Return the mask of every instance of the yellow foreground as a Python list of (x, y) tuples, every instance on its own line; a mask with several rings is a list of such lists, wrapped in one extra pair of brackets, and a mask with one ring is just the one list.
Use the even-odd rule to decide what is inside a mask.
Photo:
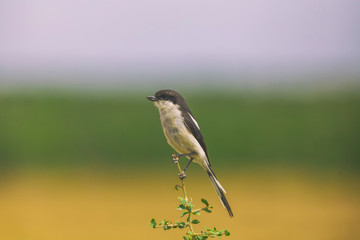
[[(166, 217), (171, 220), (179, 219), (179, 212), (176, 208), (178, 204), (177, 196), (181, 196), (181, 192), (176, 192), (173, 188), (177, 181), (175, 169), (173, 175), (161, 173), (127, 174), (119, 176), (104, 174), (94, 174), (83, 172), (17, 174), (1, 179), (0, 188), (0, 239), (9, 240), (88, 240), (153, 239), (161, 240), (182, 239), (183, 231), (177, 229), (165, 231), (158, 229), (151, 229), (148, 224), (151, 218), (160, 220)], [(218, 200), (209, 180), (203, 172), (188, 174), (187, 185), (188, 195), (192, 197), (196, 207), (202, 206), (200, 199), (204, 196), (215, 208), (212, 214), (203, 213), (199, 218), (201, 223), (194, 227), (198, 232), (205, 226), (223, 228), (228, 227), (232, 236), (224, 239), (254, 240), (312, 240), (360, 239), (360, 185), (356, 178), (324, 178), (305, 175), (301, 173), (268, 171), (262, 173), (246, 171), (229, 174), (219, 173), (218, 177), (228, 193), (228, 199), (234, 211), (235, 218), (230, 219)]]

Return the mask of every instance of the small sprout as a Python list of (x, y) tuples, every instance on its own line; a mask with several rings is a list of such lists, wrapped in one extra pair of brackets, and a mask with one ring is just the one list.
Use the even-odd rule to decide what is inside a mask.
[[(151, 228), (163, 228), (163, 230), (168, 230), (176, 228), (183, 229), (188, 229), (185, 236), (183, 236), (183, 240), (206, 240), (210, 238), (219, 238), (219, 239), (223, 236), (230, 236), (230, 233), (227, 228), (224, 230), (217, 230), (215, 226), (213, 229), (205, 226), (205, 230), (199, 232), (194, 230), (194, 226), (201, 222), (197, 219), (192, 219), (192, 215), (199, 216), (203, 210), (208, 213), (212, 213), (213, 206), (210, 206), (207, 200), (202, 198), (201, 201), (206, 206), (196, 210), (194, 205), (192, 203), (192, 199), (187, 197), (185, 189), (184, 181), (182, 179), (182, 185), (175, 185), (175, 190), (182, 190), (184, 194), (184, 198), (180, 197), (178, 198), (180, 203), (176, 209), (181, 211), (180, 218), (184, 217), (186, 214), (186, 222), (185, 220), (181, 222), (177, 221), (174, 223), (168, 220), (164, 219), (160, 221), (158, 226), (156, 220), (152, 218), (149, 224)], [(178, 162), (174, 162), (178, 164), (178, 168), (180, 169), (180, 166)]]
[(201, 202), (203, 202), (208, 208), (209, 204), (206, 199), (203, 199), (202, 197)]

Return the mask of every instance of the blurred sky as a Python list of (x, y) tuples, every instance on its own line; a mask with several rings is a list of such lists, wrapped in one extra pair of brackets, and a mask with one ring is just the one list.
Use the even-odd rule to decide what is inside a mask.
[[(234, 0), (211, 1), (207, 0), (185, 0), (179, 1), (157, 0), (135, 0), (131, 1), (113, 0), (92, 1), (56, 0), (1, 0), (0, 8), (0, 76), (29, 76), (38, 74), (55, 75), (78, 74), (131, 74), (195, 72), (239, 73), (254, 72), (260, 73), (277, 72), (325, 72), (338, 71), (346, 73), (360, 73), (360, 0), (266, 0), (261, 1), (253, 0), (242, 1)], [(45, 81), (59, 81), (56, 77)], [(2, 77), (0, 83), (7, 80)]]

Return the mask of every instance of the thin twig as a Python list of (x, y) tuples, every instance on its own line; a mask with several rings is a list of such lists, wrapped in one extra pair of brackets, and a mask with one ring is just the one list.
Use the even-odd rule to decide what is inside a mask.
[(196, 212), (204, 210), (208, 208), (209, 207), (203, 207), (205, 208), (201, 208), (193, 210), (193, 212)]
[[(177, 226), (177, 227), (180, 225), (176, 224), (166, 224), (166, 227), (167, 226), (172, 227)], [(158, 225), (160, 226), (155, 226), (155, 228), (163, 228), (165, 225), (161, 225), (162, 226)], [(183, 226), (186, 227), (188, 226), (188, 223), (187, 223)]]
[[(188, 201), (188, 200), (185, 184), (185, 180), (183, 177), (181, 180), (181, 187), (183, 191), (184, 195), (184, 199), (185, 199), (187, 203)], [(189, 218), (188, 225), (189, 227), (192, 232), (194, 232), (193, 225), (192, 227), (191, 220), (191, 211), (189, 214), (188, 220)], [(178, 160), (177, 162), (177, 166), (180, 174), (182, 173), (181, 167)]]
[[(181, 188), (183, 189), (184, 197), (185, 200), (188, 201), (187, 194), (185, 186), (185, 182), (184, 178), (182, 179), (181, 180)], [(177, 161), (177, 165), (180, 175), (182, 172), (181, 167), (179, 163), (179, 161)]]

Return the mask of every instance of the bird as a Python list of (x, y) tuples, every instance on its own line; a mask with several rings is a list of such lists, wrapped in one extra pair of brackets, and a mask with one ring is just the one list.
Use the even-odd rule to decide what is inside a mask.
[(185, 168), (179, 175), (180, 179), (186, 178), (185, 172), (192, 161), (198, 164), (206, 171), (215, 190), (222, 204), (232, 218), (234, 216), (228, 201), (225, 196), (226, 192), (218, 180), (210, 164), (208, 152), (204, 139), (200, 131), (200, 128), (196, 120), (184, 98), (181, 94), (174, 90), (164, 89), (156, 92), (154, 96), (145, 97), (149, 100), (152, 101), (159, 111), (162, 129), (169, 145), (178, 153), (177, 157), (188, 157), (189, 161)]

